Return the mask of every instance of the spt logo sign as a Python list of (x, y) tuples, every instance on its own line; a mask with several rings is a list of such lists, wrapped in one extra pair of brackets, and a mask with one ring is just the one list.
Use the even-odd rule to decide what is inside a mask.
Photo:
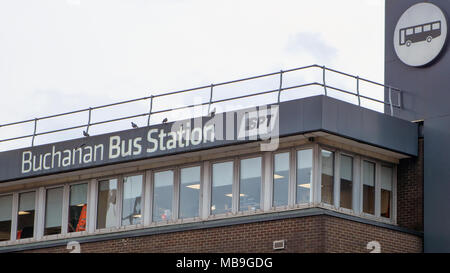
[(445, 16), (441, 9), (435, 5), (430, 3), (419, 3), (412, 6), (405, 11), (399, 19), (394, 32), (394, 47), (397, 55), (401, 61), (407, 65), (416, 67), (428, 64), (436, 58), (442, 50), (445, 44), (447, 35), (447, 21)]

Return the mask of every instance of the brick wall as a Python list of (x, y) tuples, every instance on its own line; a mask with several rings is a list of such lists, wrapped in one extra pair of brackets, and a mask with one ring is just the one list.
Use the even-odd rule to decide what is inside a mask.
[(424, 185), (423, 187), (424, 175), (424, 144), (423, 139), (419, 139), (419, 154), (417, 158), (402, 159), (398, 167), (397, 196), (397, 222), (399, 226), (419, 231), (423, 231), (423, 193)]
[[(294, 252), (298, 253), (307, 252), (370, 252), (365, 248), (368, 242), (376, 240), (380, 243), (382, 252), (422, 252), (423, 239), (418, 236), (371, 225), (326, 215), (304, 217), (236, 225), (230, 226), (186, 231), (97, 242), (85, 243), (81, 244), (81, 252), (85, 253), (92, 252), (227, 252), (234, 253), (257, 252)], [(69, 252), (65, 246), (32, 250), (27, 252)], [(273, 251), (272, 246), (273, 240), (287, 240), (285, 250)]]

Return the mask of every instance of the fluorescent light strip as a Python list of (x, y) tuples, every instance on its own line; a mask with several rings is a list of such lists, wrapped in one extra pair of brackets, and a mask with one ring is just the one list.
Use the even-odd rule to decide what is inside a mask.
[(193, 189), (199, 190), (200, 188), (200, 184), (195, 184), (186, 186), (187, 187)]

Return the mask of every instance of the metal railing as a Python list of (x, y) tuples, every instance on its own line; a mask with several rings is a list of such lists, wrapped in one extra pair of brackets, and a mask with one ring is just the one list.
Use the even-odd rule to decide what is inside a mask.
[[(194, 107), (203, 106), (208, 105), (208, 113), (210, 113), (211, 105), (224, 102), (242, 99), (266, 94), (277, 93), (277, 99), (276, 103), (280, 103), (281, 93), (284, 91), (311, 86), (319, 86), (323, 88), (324, 95), (329, 96), (329, 90), (334, 90), (339, 92), (357, 97), (359, 106), (361, 106), (361, 99), (379, 103), (389, 107), (390, 115), (393, 116), (394, 112), (393, 108), (402, 108), (402, 90), (366, 79), (326, 67), (314, 64), (312, 65), (285, 70), (231, 81), (208, 85), (194, 88), (159, 94), (93, 107), (52, 115), (14, 122), (4, 124), (0, 124), (0, 135), (3, 128), (17, 125), (34, 123), (33, 132), (29, 134), (15, 136), (10, 138), (0, 139), (0, 143), (23, 139), (27, 138), (31, 138), (31, 146), (34, 146), (35, 137), (45, 135), (76, 129), (87, 128), (82, 132), (85, 137), (89, 137), (89, 128), (93, 126), (141, 117), (147, 117), (147, 126), (150, 126), (150, 120), (152, 115)], [(213, 100), (214, 88), (220, 86), (238, 83), (277, 75), (279, 75), (279, 88), (265, 91), (222, 99)], [(91, 121), (92, 114), (96, 110), (129, 103), (148, 100), (149, 108), (148, 112), (95, 122)], [(193, 92), (206, 88), (210, 88), (209, 101), (181, 106), (173, 108), (166, 108), (161, 110), (153, 111), (153, 107), (158, 98), (185, 93)], [(37, 132), (37, 126), (39, 121), (47, 120), (59, 117), (77, 114), (84, 112), (88, 112), (88, 120), (86, 124), (79, 125), (41, 132)], [(322, 69), (322, 82), (312, 82), (285, 87), (283, 87), (283, 76), (291, 72), (298, 71), (308, 69)], [(327, 85), (327, 72), (333, 72), (345, 77), (351, 78), (355, 80), (356, 92), (346, 90), (332, 86)], [(384, 87), (388, 94), (387, 102), (367, 96), (361, 95), (360, 84), (362, 82), (368, 83), (380, 87)], [(397, 103), (392, 103), (392, 96), (397, 95)]]

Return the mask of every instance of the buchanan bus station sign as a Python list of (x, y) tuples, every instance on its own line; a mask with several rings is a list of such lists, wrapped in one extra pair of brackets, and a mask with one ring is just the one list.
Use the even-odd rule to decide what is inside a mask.
[[(277, 150), (279, 137), (289, 136), (321, 131), (344, 137), (409, 155), (417, 155), (417, 125), (412, 123), (325, 96), (316, 96), (307, 98), (289, 101), (274, 105), (263, 106), (185, 120), (105, 134), (4, 152), (0, 153), (0, 181), (2, 182), (83, 169), (188, 152), (256, 141), (262, 141), (261, 150)], [(385, 130), (374, 132), (371, 124), (383, 124)], [(363, 126), (352, 126), (359, 123)]]

